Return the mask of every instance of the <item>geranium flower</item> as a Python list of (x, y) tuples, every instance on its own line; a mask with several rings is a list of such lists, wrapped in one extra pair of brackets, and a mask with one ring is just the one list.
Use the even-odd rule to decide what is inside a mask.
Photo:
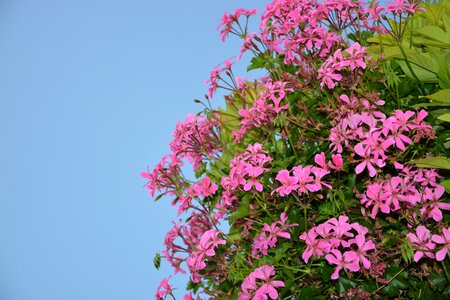
[(439, 244), (443, 245), (441, 249), (440, 250), (436, 252), (436, 260), (439, 261), (443, 261), (445, 258), (450, 248), (450, 228), (443, 228), (442, 231), (442, 235), (438, 235), (436, 234), (432, 236), (432, 241), (438, 244)]
[(435, 257), (433, 253), (426, 250), (434, 250), (436, 246), (431, 240), (430, 235), (430, 231), (426, 227), (421, 225), (416, 228), (416, 234), (412, 233), (408, 233), (407, 236), (413, 245), (417, 249), (414, 254), (414, 261), (417, 262), (424, 256), (434, 259)]

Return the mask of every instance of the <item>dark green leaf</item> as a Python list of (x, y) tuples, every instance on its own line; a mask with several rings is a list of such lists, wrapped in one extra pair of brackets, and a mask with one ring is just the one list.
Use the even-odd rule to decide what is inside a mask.
[(160, 267), (161, 261), (161, 257), (160, 253), (156, 253), (153, 260), (154, 265), (156, 269), (159, 269)]

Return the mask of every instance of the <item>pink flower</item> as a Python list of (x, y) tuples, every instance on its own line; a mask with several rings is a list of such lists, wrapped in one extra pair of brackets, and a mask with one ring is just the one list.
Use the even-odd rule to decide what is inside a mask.
[(343, 169), (343, 162), (341, 154), (332, 154), (332, 161), (330, 161), (329, 160), (328, 165), (330, 168), (338, 171)]
[(171, 276), (170, 275), (167, 279), (165, 278), (161, 281), (157, 289), (156, 295), (155, 296), (157, 300), (161, 300), (165, 298), (168, 295), (172, 293), (172, 287), (169, 285), (168, 280), (169, 280)]
[(365, 236), (361, 234), (359, 234), (353, 239), (349, 241), (349, 244), (356, 244), (358, 248), (354, 251), (357, 257), (359, 262), (362, 264), (364, 268), (369, 269), (370, 269), (371, 265), (370, 261), (366, 258), (366, 252), (370, 251), (375, 249), (375, 245), (373, 241), (369, 240), (366, 240)]
[(358, 143), (354, 148), (355, 153), (362, 157), (363, 157), (363, 161), (359, 164), (357, 166), (355, 170), (356, 174), (360, 174), (367, 167), (369, 174), (370, 177), (374, 177), (377, 173), (373, 165), (374, 164), (378, 166), (378, 167), (382, 167), (385, 165), (384, 161), (380, 159), (376, 159), (371, 156), (371, 152), (370, 147), (363, 148), (363, 147), (362, 143)]
[[(238, 299), (241, 300), (253, 299), (258, 300), (264, 300), (268, 299), (267, 295), (272, 299), (277, 299), (278, 297), (277, 287), (284, 287), (285, 285), (282, 281), (276, 280), (271, 280), (271, 276), (275, 276), (275, 270), (273, 266), (268, 265), (264, 265), (256, 269), (245, 278), (241, 286), (242, 291), (238, 295)], [(257, 279), (264, 282), (257, 281)]]
[(304, 166), (297, 166), (293, 168), (293, 173), (296, 178), (298, 182), (298, 186), (299, 186), (298, 190), (299, 194), (306, 193), (307, 189), (311, 191), (311, 190), (315, 190), (315, 185), (310, 183), (314, 182), (314, 180), (312, 176), (310, 176), (311, 170), (312, 169), (308, 166), (302, 167)]
[(256, 179), (258, 177), (263, 173), (264, 169), (260, 167), (255, 167), (249, 164), (248, 164), (246, 168), (246, 170), (251, 179), (247, 180), (246, 184), (244, 186), (244, 191), (247, 191), (251, 190), (253, 186), (254, 186), (257, 191), (262, 192), (263, 188), (262, 184)]
[(442, 231), (442, 235), (436, 235), (436, 234), (432, 236), (432, 241), (443, 246), (440, 250), (436, 252), (436, 260), (439, 261), (443, 261), (445, 258), (450, 248), (450, 228), (443, 228)]
[(297, 177), (293, 176), (290, 176), (290, 172), (287, 170), (282, 170), (280, 171), (279, 171), (275, 179), (283, 184), (281, 187), (279, 187), (272, 192), (272, 194), (276, 192), (280, 192), (280, 196), (285, 196), (289, 195), (292, 191), (297, 189), (299, 186), (297, 185), (298, 181)]
[(445, 188), (442, 186), (438, 186), (432, 190), (428, 186), (425, 190), (425, 199), (430, 201), (430, 203), (426, 203), (426, 205), (420, 210), (422, 215), (427, 218), (431, 217), (437, 222), (441, 221), (443, 217), (442, 214), (441, 209), (450, 210), (450, 203), (443, 202), (439, 202), (439, 200), (445, 192)]
[(434, 259), (434, 253), (426, 250), (431, 250), (435, 249), (436, 245), (431, 241), (430, 236), (430, 231), (426, 227), (421, 225), (416, 228), (416, 234), (412, 233), (408, 233), (407, 236), (413, 245), (413, 246), (417, 248), (414, 255), (414, 261), (417, 262), (424, 256)]
[(223, 43), (229, 33), (233, 33), (237, 34), (236, 30), (234, 30), (232, 26), (236, 22), (238, 22), (238, 20), (241, 15), (245, 15), (247, 17), (256, 14), (257, 10), (255, 9), (249, 10), (241, 8), (239, 8), (235, 10), (234, 14), (228, 14), (228, 12), (225, 12), (221, 19), (219, 24), (217, 28), (217, 30), (221, 29), (220, 32), (222, 40)]
[(356, 42), (344, 51), (349, 54), (349, 56), (344, 58), (340, 63), (341, 66), (346, 67), (344, 66), (349, 66), (351, 71), (355, 70), (356, 68), (360, 68), (364, 69), (366, 68), (366, 64), (363, 59), (368, 60), (372, 57), (368, 56), (364, 56), (366, 47), (361, 47), (359, 43)]
[(314, 158), (315, 163), (319, 165), (321, 168), (326, 169), (327, 169), (326, 159), (325, 154), (324, 152), (319, 153), (321, 154), (316, 154)]
[(371, 218), (375, 219), (379, 209), (384, 213), (389, 214), (390, 210), (389, 204), (386, 201), (387, 196), (385, 194), (381, 184), (377, 183), (372, 183), (367, 186), (366, 191), (362, 196), (361, 204), (368, 208), (372, 205)]
[(339, 278), (339, 271), (343, 269), (347, 269), (353, 272), (356, 272), (360, 270), (357, 254), (353, 251), (346, 251), (343, 256), (340, 251), (335, 249), (336, 250), (331, 250), (331, 254), (327, 254), (325, 257), (327, 261), (331, 264), (337, 265), (336, 269), (331, 276), (331, 279), (335, 280)]
[(322, 186), (326, 186), (327, 188), (332, 189), (332, 186), (326, 183), (321, 181), (322, 177), (330, 173), (328, 170), (316, 167), (312, 167), (311, 170), (315, 177), (315, 179), (314, 184), (310, 185), (307, 186), (308, 190), (312, 192), (314, 192), (318, 191), (322, 189)]
[(258, 251), (267, 256), (267, 250), (270, 248), (275, 246), (277, 242), (277, 237), (282, 237), (287, 239), (291, 239), (289, 231), (291, 227), (299, 226), (298, 224), (294, 224), (286, 225), (287, 215), (284, 211), (280, 216), (280, 220), (273, 223), (269, 226), (268, 224), (264, 224), (261, 233), (257, 236), (253, 242), (252, 249), (252, 255), (259, 258)]
[(203, 232), (197, 247), (197, 251), (192, 251), (186, 261), (188, 267), (191, 271), (191, 278), (193, 282), (198, 282), (202, 279), (197, 271), (204, 269), (206, 265), (205, 261), (207, 257), (215, 256), (215, 249), (220, 245), (226, 244), (226, 241), (219, 237), (220, 232), (213, 229)]
[(346, 236), (347, 237), (353, 237), (353, 233), (349, 232), (352, 228), (351, 224), (348, 223), (349, 218), (346, 216), (339, 216), (339, 219), (333, 218), (327, 221), (328, 224), (332, 225), (332, 228), (334, 232), (334, 236), (339, 239), (340, 239)]
[(329, 243), (321, 239), (316, 239), (318, 235), (315, 230), (315, 228), (311, 228), (308, 233), (305, 232), (301, 235), (300, 235), (299, 239), (304, 240), (307, 246), (307, 247), (303, 253), (302, 252), (302, 257), (306, 264), (307, 263), (308, 263), (310, 257), (314, 254), (315, 254), (319, 257), (323, 255), (324, 252), (329, 252), (330, 247)]
[(210, 178), (208, 176), (204, 176), (206, 177), (202, 180), (201, 180), (194, 185), (194, 190), (198, 193), (196, 194), (200, 195), (204, 197), (207, 197), (214, 194), (217, 191), (218, 187), (216, 184), (212, 183)]
[(273, 280), (275, 281), (270, 281), (266, 283), (265, 283), (257, 290), (253, 299), (267, 299), (267, 294), (272, 299), (278, 299), (278, 293), (276, 289), (278, 287), (283, 287), (285, 286), (283, 282), (278, 280)]

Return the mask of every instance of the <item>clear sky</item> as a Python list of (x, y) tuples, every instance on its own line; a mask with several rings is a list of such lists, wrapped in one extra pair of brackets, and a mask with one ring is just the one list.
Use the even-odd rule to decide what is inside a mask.
[[(154, 254), (162, 249), (163, 238), (177, 212), (168, 203), (168, 199), (154, 203), (142, 187), (145, 181), (138, 175), (149, 166), (153, 167), (169, 150), (168, 145), (176, 122), (184, 119), (186, 114), (201, 109), (192, 100), (206, 94), (207, 88), (204, 83), (213, 67), (220, 62), (239, 53), (238, 43), (222, 44), (215, 28), (224, 11), (231, 11), (240, 6), (246, 8), (263, 7), (261, 1), (201, 0), (189, 1), (121, 0), (0, 0), (0, 206), (0, 300), (99, 300), (152, 299), (157, 285), (169, 271), (165, 262), (161, 271), (155, 271), (152, 262)], [(176, 285), (181, 281), (175, 277), (173, 281)]]

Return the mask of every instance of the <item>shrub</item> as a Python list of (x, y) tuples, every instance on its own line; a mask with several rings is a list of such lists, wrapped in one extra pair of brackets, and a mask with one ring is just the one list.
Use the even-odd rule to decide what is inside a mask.
[[(170, 198), (184, 221), (176, 222), (165, 238), (162, 254), (176, 272), (190, 272), (188, 287), (191, 292), (184, 299), (207, 297), (218, 299), (338, 299), (396, 298), (439, 299), (450, 297), (450, 281), (448, 251), (450, 247), (449, 209), (445, 188), (450, 186), (445, 178), (450, 168), (448, 124), (450, 113), (445, 107), (450, 105), (449, 53), (450, 11), (448, 2), (425, 4), (396, 0), (383, 6), (374, 1), (371, 5), (358, 1), (273, 0), (262, 13), (259, 32), (248, 32), (248, 18), (256, 14), (256, 10), (239, 9), (222, 17), (218, 28), (224, 41), (232, 34), (244, 39), (240, 55), (249, 52), (253, 57), (247, 70), (264, 69), (267, 75), (251, 82), (234, 75), (230, 59), (213, 70), (209, 82), (209, 95), (205, 97), (203, 111), (177, 124), (170, 147), (171, 151), (153, 170), (144, 173), (151, 196)], [(217, 89), (226, 89), (225, 108), (212, 108), (211, 102)], [(163, 279), (155, 297), (162, 299), (173, 295), (168, 279)], [(181, 171), (185, 161), (191, 164), (197, 179), (186, 178)], [(159, 268), (160, 258), (158, 253), (154, 263)]]

